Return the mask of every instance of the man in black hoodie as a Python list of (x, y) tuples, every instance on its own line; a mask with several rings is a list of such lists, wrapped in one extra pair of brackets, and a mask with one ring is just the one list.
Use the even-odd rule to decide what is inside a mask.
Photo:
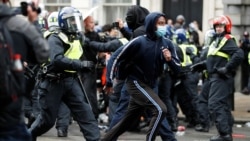
[[(30, 63), (39, 64), (44, 62), (48, 60), (49, 52), (49, 48), (47, 43), (32, 24), (28, 22), (19, 16), (15, 16), (14, 11), (5, 4), (9, 1), (7, 0), (0, 0), (0, 19), (8, 18), (4, 24), (8, 29), (12, 38), (13, 42), (13, 47), (16, 54), (21, 54), (22, 60)], [(9, 141), (31, 141), (31, 136), (27, 129), (24, 121), (22, 101), (22, 97), (20, 97), (15, 101), (13, 101), (7, 105), (3, 106), (1, 102), (0, 105), (0, 140)], [(23, 93), (14, 89), (14, 91), (18, 93), (17, 95), (22, 95)], [(26, 83), (23, 81), (21, 81), (21, 83)], [(21, 76), (23, 80), (24, 76)]]
[[(120, 29), (122, 33), (126, 33), (123, 35), (128, 38), (133, 37), (131, 38), (135, 38), (138, 36), (146, 34), (146, 32), (144, 24), (145, 17), (149, 14), (148, 10), (142, 7), (136, 5), (129, 8), (126, 17), (126, 21), (130, 29), (131, 27), (132, 29), (132, 34), (128, 34), (130, 33), (125, 30), (120, 20), (119, 23)], [(111, 96), (110, 94), (110, 99), (114, 101), (118, 101), (120, 102), (116, 105), (119, 105), (116, 109), (115, 113), (111, 122), (109, 126), (109, 129), (113, 130), (112, 129), (124, 116), (127, 110), (129, 103), (130, 96), (127, 91), (125, 86), (125, 82), (124, 80), (120, 80), (117, 78), (115, 78), (113, 86), (114, 90), (113, 94)], [(166, 119), (162, 122), (159, 134), (161, 136), (162, 140), (168, 140), (171, 133), (168, 123)], [(106, 90), (109, 91), (112, 85), (109, 76), (111, 69), (111, 63), (112, 65), (114, 60), (117, 53), (117, 52), (121, 51), (121, 49), (117, 49), (119, 50), (112, 56), (111, 57), (107, 67), (107, 80), (108, 82), (106, 86)], [(133, 129), (135, 124), (135, 123), (139, 123), (139, 118), (132, 121), (134, 122), (129, 124), (131, 124), (131, 128), (129, 130)], [(125, 36), (126, 34), (130, 36)], [(116, 97), (116, 99), (114, 98), (112, 97)], [(137, 18), (138, 20), (134, 19)], [(108, 106), (111, 107), (111, 105)]]
[(124, 35), (123, 36), (129, 40), (130, 40), (138, 36), (145, 34), (144, 20), (145, 18), (149, 13), (149, 12), (146, 8), (136, 5), (130, 6), (126, 14), (126, 21), (128, 28), (132, 30), (132, 32), (127, 31), (123, 24), (122, 20), (117, 20), (119, 23), (120, 32)]
[[(137, 37), (146, 33), (145, 31), (144, 22), (145, 18), (149, 13), (149, 12), (146, 8), (136, 5), (132, 5), (128, 10), (126, 16), (126, 21), (128, 26), (132, 31), (132, 33), (131, 33), (125, 29), (124, 25), (122, 20), (118, 20), (120, 30), (124, 37), (128, 39), (129, 40)], [(114, 109), (115, 113), (109, 113), (111, 115), (113, 115), (109, 126), (110, 129), (117, 123), (119, 122), (125, 113), (126, 112), (129, 100), (129, 95), (125, 89), (124, 80), (118, 80), (117, 78), (115, 82), (114, 80), (113, 89), (113, 94), (109, 96), (109, 104), (110, 112)], [(139, 121), (141, 119), (137, 118), (135, 124), (136, 122), (138, 127)], [(133, 131), (140, 130), (135, 128), (131, 128), (132, 132)], [(111, 88), (110, 84), (107, 88)]]
[[(166, 63), (169, 65), (174, 72), (178, 72), (180, 64), (176, 54), (175, 48), (170, 40), (163, 37), (166, 33), (165, 29), (166, 21), (164, 14), (155, 12), (148, 15), (145, 20), (145, 27), (146, 35), (135, 38), (114, 53), (118, 55), (113, 59), (115, 60), (111, 67), (111, 78), (113, 78), (113, 73), (115, 73), (117, 78), (122, 78), (126, 80), (126, 88), (131, 97), (129, 100), (129, 104), (128, 109), (122, 120), (118, 123), (109, 131), (105, 135), (101, 140), (104, 141), (114, 141), (117, 137), (130, 128), (135, 119), (141, 116), (142, 112), (146, 109), (149, 109), (152, 115), (146, 138), (147, 141), (154, 141), (158, 133), (159, 129), (163, 127), (162, 121), (166, 120), (165, 121), (168, 126), (165, 116), (167, 110), (165, 105), (160, 99), (154, 90), (157, 85), (157, 79), (161, 72), (163, 64)], [(163, 141), (176, 141), (173, 134), (168, 127), (163, 134), (165, 135), (164, 137), (161, 135)], [(122, 67), (129, 64), (130, 64), (129, 68)]]

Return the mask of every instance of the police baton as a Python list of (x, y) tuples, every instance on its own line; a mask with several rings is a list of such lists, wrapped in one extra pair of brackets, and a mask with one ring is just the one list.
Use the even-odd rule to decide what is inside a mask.
[(92, 110), (92, 107), (88, 97), (85, 89), (83, 83), (81, 79), (81, 74), (80, 76), (79, 72), (77, 76), (80, 83), (80, 85), (82, 89), (84, 94), (82, 95), (84, 95), (86, 99), (88, 104), (89, 104), (89, 105)]

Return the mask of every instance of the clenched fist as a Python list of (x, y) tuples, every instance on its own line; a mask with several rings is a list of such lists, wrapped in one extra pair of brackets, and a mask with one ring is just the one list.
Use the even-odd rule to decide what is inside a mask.
[(172, 56), (171, 58), (171, 52), (166, 48), (165, 48), (162, 50), (163, 54), (163, 55), (166, 60), (167, 61), (171, 61)]

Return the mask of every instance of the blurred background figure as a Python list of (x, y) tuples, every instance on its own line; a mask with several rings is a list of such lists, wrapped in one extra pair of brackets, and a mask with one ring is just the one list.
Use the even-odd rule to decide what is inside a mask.
[(185, 24), (185, 17), (182, 15), (178, 15), (176, 18), (176, 20), (174, 25), (175, 29), (184, 28)]
[(249, 86), (248, 88), (249, 83), (248, 78), (249, 78), (249, 74), (250, 68), (249, 70), (248, 56), (250, 49), (249, 33), (248, 31), (244, 31), (243, 35), (239, 42), (240, 43), (240, 47), (244, 52), (244, 59), (241, 65), (241, 77), (242, 91), (240, 91), (244, 94), (248, 94), (246, 95), (250, 94), (249, 90), (250, 90)]

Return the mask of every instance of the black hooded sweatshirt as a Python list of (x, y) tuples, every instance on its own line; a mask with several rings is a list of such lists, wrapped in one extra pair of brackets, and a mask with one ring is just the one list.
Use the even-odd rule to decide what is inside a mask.
[(132, 5), (128, 10), (126, 16), (126, 21), (128, 25), (128, 27), (132, 30), (132, 34), (129, 33), (131, 32), (126, 31), (125, 28), (120, 29), (121, 32), (124, 36), (126, 38), (129, 40), (139, 36), (145, 34), (145, 29), (144, 24), (145, 18), (149, 13), (149, 12), (146, 8), (136, 5)]

